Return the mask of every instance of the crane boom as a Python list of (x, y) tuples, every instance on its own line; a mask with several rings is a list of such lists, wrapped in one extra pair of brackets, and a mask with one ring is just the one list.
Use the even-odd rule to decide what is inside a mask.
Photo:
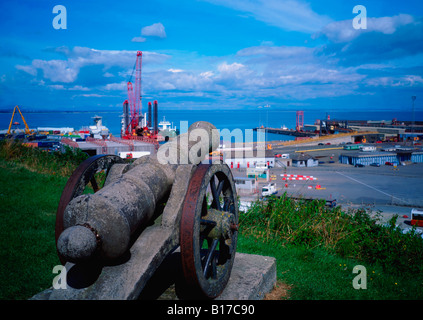
[[(139, 124), (142, 115), (141, 110), (141, 77), (142, 55), (142, 51), (137, 51), (137, 56), (133, 71), (135, 70), (136, 74), (135, 75), (135, 88), (133, 88), (132, 81), (132, 74), (129, 82), (128, 80), (127, 87), (128, 99), (130, 110), (130, 122), (125, 130), (125, 133), (129, 131), (133, 132)], [(130, 125), (130, 131), (128, 129)]]
[(11, 128), (13, 121), (16, 110), (17, 109), (24, 123), (25, 127), (25, 133), (27, 134), (31, 134), (31, 132), (20, 109), (19, 108), (17, 104), (14, 108), (11, 119), (8, 129), (7, 134), (10, 134), (11, 130)]
[(142, 116), (142, 108), (141, 101), (142, 97), (141, 86), (141, 81), (142, 55), (142, 51), (138, 51), (137, 53), (136, 68), (136, 72), (135, 93), (135, 109), (138, 116)]

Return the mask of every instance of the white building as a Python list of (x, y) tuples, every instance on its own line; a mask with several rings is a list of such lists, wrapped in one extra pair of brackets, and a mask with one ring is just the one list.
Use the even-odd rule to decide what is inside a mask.
[(311, 167), (318, 166), (318, 160), (315, 158), (307, 154), (302, 153), (300, 154), (295, 154), (291, 157), (292, 161), (292, 166), (295, 167)]
[(231, 168), (254, 168), (258, 164), (267, 164), (267, 166), (271, 168), (275, 166), (275, 158), (274, 154), (272, 150), (262, 150), (258, 151), (244, 150), (233, 150), (228, 152), (223, 152), (223, 159), (226, 164)]
[(253, 178), (243, 177), (234, 177), (235, 186), (237, 191), (237, 193), (252, 193), (256, 191), (256, 185), (257, 181)]

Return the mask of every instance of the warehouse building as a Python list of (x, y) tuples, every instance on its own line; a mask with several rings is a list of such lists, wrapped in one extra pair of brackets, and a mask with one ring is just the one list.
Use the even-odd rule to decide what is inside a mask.
[(403, 148), (399, 148), (394, 151), (386, 152), (374, 152), (370, 153), (366, 152), (356, 152), (344, 153), (339, 156), (339, 162), (344, 164), (357, 165), (355, 164), (369, 165), (375, 163), (383, 165), (387, 162), (397, 165), (403, 162), (418, 163), (423, 163), (423, 150), (419, 150)]
[(302, 153), (300, 154), (294, 154), (291, 158), (293, 167), (311, 167), (318, 166), (318, 160), (315, 158), (307, 154)]

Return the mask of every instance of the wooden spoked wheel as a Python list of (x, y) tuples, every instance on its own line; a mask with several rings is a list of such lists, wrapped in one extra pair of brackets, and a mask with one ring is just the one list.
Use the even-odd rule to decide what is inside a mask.
[(182, 267), (186, 283), (193, 293), (197, 293), (206, 298), (214, 298), (221, 294), (228, 283), (235, 256), (238, 230), (238, 210), (236, 190), (231, 171), (226, 164), (200, 164), (192, 176), (184, 203), (180, 229), (180, 244)]

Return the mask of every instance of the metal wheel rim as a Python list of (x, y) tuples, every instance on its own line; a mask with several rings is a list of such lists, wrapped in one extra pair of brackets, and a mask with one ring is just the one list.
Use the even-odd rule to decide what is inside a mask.
[[(201, 226), (205, 222), (201, 218), (208, 210), (204, 203), (207, 190), (212, 188), (212, 180), (215, 180), (214, 187), (217, 192), (215, 196), (223, 195), (223, 204), (227, 208), (221, 208), (221, 210), (233, 215), (234, 226), (238, 224), (238, 210), (235, 186), (231, 172), (228, 166), (224, 164), (200, 164), (191, 179), (184, 205), (181, 221), (181, 237), (180, 241), (182, 266), (185, 279), (187, 284), (194, 293), (198, 293), (207, 298), (214, 298), (221, 294), (229, 280), (230, 275), (236, 251), (237, 231), (231, 229), (231, 246), (226, 245), (222, 239), (210, 241), (207, 236), (210, 228), (201, 232)], [(217, 207), (216, 201), (212, 193), (211, 209)], [(204, 243), (207, 242), (207, 249), (203, 250)]]

